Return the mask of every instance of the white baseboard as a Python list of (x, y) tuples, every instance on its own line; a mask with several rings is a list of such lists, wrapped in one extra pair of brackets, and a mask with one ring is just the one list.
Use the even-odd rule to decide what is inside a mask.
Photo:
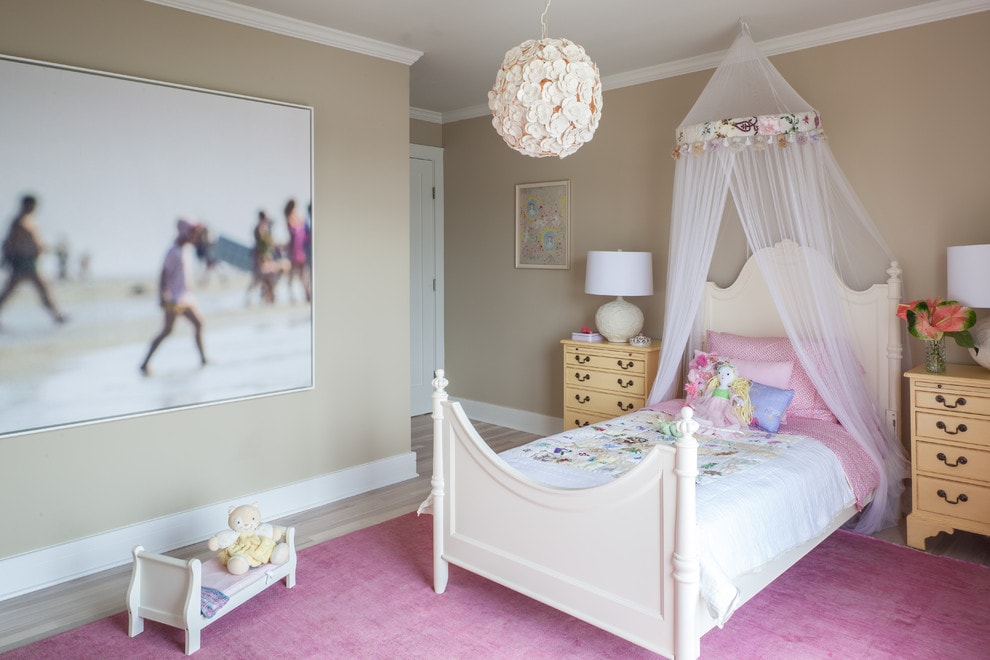
[(451, 399), (460, 402), (469, 419), (489, 423), (543, 436), (553, 435), (563, 430), (563, 418), (549, 416), (475, 401), (456, 398)]
[(200, 542), (225, 528), (229, 506), (244, 503), (259, 502), (264, 520), (273, 520), (416, 477), (416, 453), (411, 452), (265, 491), (241, 496), (229, 502), (222, 502), (147, 521), (77, 540), (0, 560), (0, 601), (132, 562), (132, 547), (139, 545), (152, 552), (162, 552)]

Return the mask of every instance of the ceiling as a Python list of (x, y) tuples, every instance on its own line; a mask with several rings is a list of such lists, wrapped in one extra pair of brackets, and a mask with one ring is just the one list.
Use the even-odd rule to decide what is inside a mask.
[[(716, 67), (737, 34), (742, 18), (764, 54), (771, 55), (983, 11), (990, 10), (989, 0), (610, 0), (555, 0), (548, 6), (548, 36), (567, 38), (583, 46), (599, 68), (605, 90)], [(525, 41), (542, 37), (541, 17), (546, 0), (150, 0), (150, 1), (410, 64), (410, 103), (413, 117), (442, 122), (487, 114), (487, 95), (506, 50)]]

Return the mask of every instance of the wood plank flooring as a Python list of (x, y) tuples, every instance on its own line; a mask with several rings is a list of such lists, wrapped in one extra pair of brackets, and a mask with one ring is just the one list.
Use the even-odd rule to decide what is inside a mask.
[[(0, 602), (0, 653), (125, 610), (125, 602), (131, 567), (127, 565)], [(417, 456), (418, 477), (278, 520), (279, 524), (296, 526), (297, 549), (302, 549), (329, 539), (414, 511), (429, 493), (432, 468), (432, 420), (428, 414), (411, 418), (411, 445)], [(952, 535), (943, 533), (929, 540), (928, 551), (990, 566), (990, 537), (957, 532)], [(474, 426), (494, 451), (498, 452), (537, 439), (535, 435), (490, 424), (476, 422)], [(213, 554), (201, 543), (169, 553), (178, 557), (207, 559)], [(905, 533), (903, 519), (900, 525), (878, 533), (878, 537), (904, 545)], [(910, 507), (910, 497), (906, 497), (905, 511)]]

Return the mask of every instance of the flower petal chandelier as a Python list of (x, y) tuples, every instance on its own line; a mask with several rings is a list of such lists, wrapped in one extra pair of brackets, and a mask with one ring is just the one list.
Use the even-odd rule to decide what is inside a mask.
[(602, 108), (602, 90), (598, 68), (580, 45), (563, 38), (548, 38), (546, 18), (551, 0), (547, 1), (541, 20), (543, 37), (539, 40), (529, 40), (507, 52), (488, 98), (493, 117), (492, 123), (498, 133), (511, 148), (531, 157), (565, 157), (575, 152), (585, 143), (591, 140), (600, 120)]

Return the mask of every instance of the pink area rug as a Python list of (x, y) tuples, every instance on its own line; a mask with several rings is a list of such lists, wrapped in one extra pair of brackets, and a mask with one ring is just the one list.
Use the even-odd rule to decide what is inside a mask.
[[(475, 660), (494, 658), (653, 658), (657, 656), (612, 635), (453, 566), (446, 594), (432, 592), (431, 517), (409, 515), (300, 551), (296, 588), (272, 587), (203, 631), (197, 658), (461, 658)], [(710, 631), (701, 641), (702, 659), (943, 658), (974, 660), (990, 656), (990, 568), (931, 555), (840, 530), (732, 616), (724, 629)], [(142, 635), (127, 637), (127, 614), (122, 613), (4, 654), (4, 660), (27, 658), (182, 658), (184, 632), (149, 621)]]

